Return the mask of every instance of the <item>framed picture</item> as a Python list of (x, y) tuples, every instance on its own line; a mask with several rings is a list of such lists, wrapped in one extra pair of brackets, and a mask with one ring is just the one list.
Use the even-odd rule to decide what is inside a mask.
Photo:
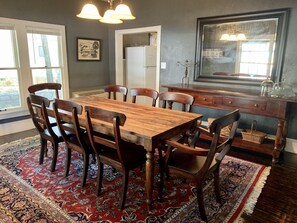
[(77, 57), (78, 61), (100, 61), (101, 59), (101, 44), (99, 39), (82, 38), (78, 37), (77, 40)]

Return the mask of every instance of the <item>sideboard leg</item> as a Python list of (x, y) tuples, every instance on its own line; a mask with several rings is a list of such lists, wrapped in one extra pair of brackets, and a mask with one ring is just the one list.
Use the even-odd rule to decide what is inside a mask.
[(278, 122), (276, 135), (275, 139), (274, 148), (272, 154), (272, 162), (273, 164), (278, 163), (280, 155), (285, 146), (286, 137), (287, 131), (287, 122), (288, 121), (279, 119)]

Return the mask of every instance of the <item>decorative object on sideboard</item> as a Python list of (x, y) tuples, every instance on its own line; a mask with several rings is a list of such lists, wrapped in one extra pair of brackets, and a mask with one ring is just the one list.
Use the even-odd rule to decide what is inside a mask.
[(185, 72), (183, 77), (182, 78), (182, 86), (184, 87), (188, 87), (189, 85), (189, 80), (188, 71), (189, 67), (194, 66), (195, 64), (188, 61), (190, 60), (185, 60), (184, 64), (183, 62), (182, 64), (179, 60), (177, 63), (178, 67), (180, 64), (181, 66), (185, 67)]
[(251, 129), (245, 129), (241, 131), (243, 140), (259, 144), (262, 144), (264, 139), (267, 135), (266, 133), (255, 130), (257, 129), (257, 121), (255, 120), (253, 120), (251, 127)]
[(110, 7), (108, 10), (106, 10), (103, 17), (99, 14), (97, 7), (93, 4), (92, 0), (89, 0), (89, 3), (85, 4), (82, 9), (80, 13), (80, 14), (77, 15), (77, 17), (87, 19), (96, 19), (103, 23), (114, 24), (119, 24), (123, 22), (122, 20), (132, 20), (136, 18), (136, 17), (132, 15), (131, 11), (128, 5), (124, 4), (122, 0), (120, 0), (120, 4), (113, 10), (113, 4), (114, 0), (101, 0), (109, 3)]
[(270, 78), (269, 75), (266, 80), (264, 80), (261, 84), (261, 96), (269, 96), (272, 90), (274, 83)]
[(271, 97), (280, 98), (291, 98), (296, 96), (293, 90), (291, 85), (286, 83), (283, 80), (282, 82), (278, 82), (274, 84), (272, 90), (270, 94)]

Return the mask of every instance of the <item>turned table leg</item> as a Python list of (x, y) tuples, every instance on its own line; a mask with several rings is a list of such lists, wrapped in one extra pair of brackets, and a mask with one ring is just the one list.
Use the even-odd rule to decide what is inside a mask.
[(151, 152), (147, 152), (146, 159), (147, 157), (146, 166), (146, 187), (147, 199), (146, 199), (148, 211), (150, 211), (152, 208), (152, 197), (153, 187), (154, 169), (154, 154)]

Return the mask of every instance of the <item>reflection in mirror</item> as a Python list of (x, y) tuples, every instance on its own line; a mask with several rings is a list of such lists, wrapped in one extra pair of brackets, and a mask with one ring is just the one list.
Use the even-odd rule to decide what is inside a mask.
[(280, 78), (282, 65), (287, 21), (286, 20), (288, 10), (277, 11), (253, 14), (249, 14), (230, 16), (206, 18), (202, 18), (198, 19), (198, 28), (197, 47), (196, 58), (197, 66), (195, 70), (195, 81), (218, 81), (240, 83), (258, 83), (268, 78), (278, 82)]

